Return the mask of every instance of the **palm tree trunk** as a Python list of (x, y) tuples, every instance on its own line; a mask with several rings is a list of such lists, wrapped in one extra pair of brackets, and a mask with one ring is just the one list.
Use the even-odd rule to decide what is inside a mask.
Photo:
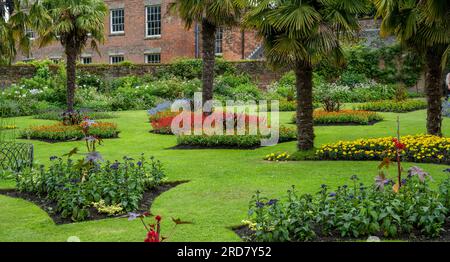
[(67, 83), (67, 111), (71, 113), (74, 109), (75, 90), (76, 86), (76, 61), (77, 55), (76, 48), (68, 44), (65, 49), (67, 61), (66, 61)]
[(442, 100), (441, 102), (442, 94), (441, 86), (442, 80), (442, 73), (440, 65), (442, 56), (437, 50), (430, 48), (427, 52), (426, 56), (427, 64), (426, 89), (426, 93), (428, 102), (427, 117), (427, 133), (433, 135), (442, 136)]
[(216, 26), (207, 21), (208, 20), (202, 19), (202, 41), (203, 49), (202, 47), (203, 63), (203, 70), (202, 74), (203, 88), (203, 103), (209, 100), (213, 99), (214, 72), (215, 66), (215, 46)]
[(298, 141), (298, 150), (305, 151), (313, 149), (314, 145), (314, 139), (313, 114), (313, 100), (312, 71), (312, 67), (308, 65), (302, 63), (297, 65), (295, 69), (296, 79), (297, 103), (297, 119)]

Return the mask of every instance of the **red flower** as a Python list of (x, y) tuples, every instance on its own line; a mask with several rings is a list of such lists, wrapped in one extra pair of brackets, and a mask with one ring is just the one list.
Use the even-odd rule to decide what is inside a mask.
[(144, 241), (145, 242), (151, 243), (155, 243), (160, 242), (159, 235), (156, 231), (152, 230), (148, 232), (147, 237)]
[(155, 217), (155, 220), (159, 223), (161, 221), (162, 217), (158, 215)]
[(391, 141), (395, 144), (395, 148), (401, 151), (401, 150), (405, 150), (406, 149), (406, 145), (402, 143), (396, 138), (395, 138)]
[(151, 215), (149, 212), (144, 212), (143, 215), (145, 217), (147, 217)]

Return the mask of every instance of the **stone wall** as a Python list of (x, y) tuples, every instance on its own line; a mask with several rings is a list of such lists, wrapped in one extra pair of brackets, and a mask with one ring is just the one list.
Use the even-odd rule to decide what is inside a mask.
[(35, 73), (36, 69), (32, 66), (0, 66), (0, 88), (6, 87), (14, 83), (16, 83), (21, 80), (20, 79), (24, 78), (28, 78), (32, 77)]
[[(141, 64), (139, 65), (79, 65), (78, 69), (89, 73), (94, 74), (106, 79), (110, 79), (132, 75), (137, 76), (151, 75), (167, 66), (168, 65), (161, 65)], [(236, 67), (238, 72), (244, 72), (252, 76), (254, 80), (258, 82), (261, 88), (265, 88), (273, 82), (279, 79), (283, 74), (283, 70), (275, 71), (267, 67), (266, 63), (262, 61), (243, 61), (239, 62), (232, 62)], [(23, 78), (30, 78), (34, 75), (36, 70), (35, 67), (28, 65), (14, 65), (12, 66), (0, 66), (0, 87), (5, 87), (18, 82)], [(52, 71), (56, 72), (57, 67), (51, 67)]]

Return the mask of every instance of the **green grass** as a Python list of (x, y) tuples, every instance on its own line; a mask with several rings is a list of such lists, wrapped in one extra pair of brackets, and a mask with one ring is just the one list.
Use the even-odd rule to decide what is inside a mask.
[[(241, 241), (230, 228), (240, 224), (246, 217), (249, 202), (255, 191), (259, 190), (271, 197), (280, 197), (294, 184), (301, 192), (315, 193), (321, 185), (325, 183), (333, 187), (347, 183), (350, 176), (356, 174), (366, 183), (372, 183), (377, 171), (377, 162), (307, 162), (270, 163), (262, 160), (266, 154), (274, 152), (295, 152), (296, 143), (292, 142), (279, 145), (275, 147), (252, 150), (177, 150), (167, 149), (176, 145), (176, 136), (149, 134), (150, 125), (145, 111), (119, 112), (117, 118), (110, 121), (117, 123), (121, 131), (120, 139), (108, 140), (99, 149), (106, 159), (112, 160), (121, 159), (124, 154), (136, 158), (143, 152), (148, 156), (153, 155), (163, 162), (170, 181), (183, 180), (191, 181), (165, 193), (157, 199), (152, 208), (153, 214), (160, 214), (164, 217), (163, 229), (171, 229), (170, 217), (180, 218), (195, 223), (191, 225), (181, 225), (169, 241)], [(56, 226), (44, 211), (33, 204), (23, 200), (0, 196), (0, 241), (64, 241), (70, 236), (78, 236), (83, 241), (143, 241), (145, 233), (139, 221), (130, 222), (126, 219), (111, 219)], [(361, 138), (378, 137), (394, 135), (396, 128), (396, 116), (400, 115), (403, 135), (425, 133), (426, 111), (418, 111), (405, 114), (382, 113), (386, 120), (373, 126), (356, 126), (316, 127), (316, 148), (324, 143)], [(40, 142), (33, 142), (35, 146), (35, 155), (38, 163), (47, 164), (50, 156), (64, 154), (74, 147), (84, 148), (82, 142), (74, 142), (51, 144)], [(420, 164), (419, 166), (430, 172), (436, 184), (444, 178), (443, 166), (427, 164)], [(30, 117), (15, 118), (15, 123), (20, 129), (32, 125), (52, 123), (51, 121), (37, 120)], [(281, 113), (280, 122), (289, 126), (293, 112)], [(443, 127), (445, 135), (450, 136), (450, 119), (446, 118)], [(14, 181), (0, 181), (0, 188), (14, 188)], [(404, 164), (408, 167), (413, 164)]]

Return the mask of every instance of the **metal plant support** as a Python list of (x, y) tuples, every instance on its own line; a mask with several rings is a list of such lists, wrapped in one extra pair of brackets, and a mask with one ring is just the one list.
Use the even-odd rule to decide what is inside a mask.
[(23, 143), (7, 142), (0, 142), (0, 170), (6, 170), (19, 171), (26, 167), (30, 167), (33, 165), (34, 153), (34, 148), (32, 144)]

